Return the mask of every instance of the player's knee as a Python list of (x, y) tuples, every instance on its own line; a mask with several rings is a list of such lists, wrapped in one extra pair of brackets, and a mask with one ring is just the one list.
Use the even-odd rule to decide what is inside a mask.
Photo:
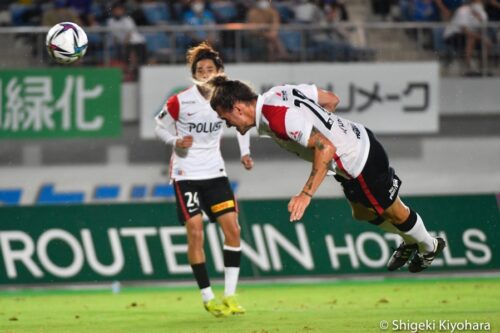
[(188, 226), (187, 230), (187, 234), (189, 242), (194, 245), (201, 244), (203, 243), (203, 229), (201, 228), (191, 227), (190, 229)]
[(238, 224), (237, 223), (233, 223), (231, 224), (225, 228), (224, 232), (225, 234), (225, 238), (229, 241), (236, 241), (240, 239), (240, 229)]

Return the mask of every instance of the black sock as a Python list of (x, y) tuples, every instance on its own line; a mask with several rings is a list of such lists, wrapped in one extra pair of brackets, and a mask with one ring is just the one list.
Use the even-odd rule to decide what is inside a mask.
[(410, 207), (410, 214), (406, 221), (401, 224), (394, 224), (396, 228), (403, 232), (407, 232), (412, 229), (415, 225), (417, 221), (417, 215), (415, 211), (413, 211)]
[(224, 266), (227, 267), (240, 267), (241, 257), (241, 250), (237, 251), (235, 251), (224, 249), (223, 252), (224, 262)]
[(206, 265), (205, 263), (201, 263), (197, 264), (191, 265), (192, 270), (195, 278), (200, 289), (200, 290), (205, 288), (210, 287), (210, 283), (207, 270)]

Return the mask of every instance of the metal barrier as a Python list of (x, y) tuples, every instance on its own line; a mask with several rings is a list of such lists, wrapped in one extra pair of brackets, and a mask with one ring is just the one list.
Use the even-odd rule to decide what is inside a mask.
[[(266, 52), (266, 41), (258, 34), (269, 27), (265, 25), (253, 25), (237, 23), (196, 27), (190, 26), (150, 26), (138, 27), (138, 31), (145, 36), (146, 56), (137, 65), (156, 63), (171, 64), (184, 62), (185, 52), (194, 42), (193, 36), (200, 32), (216, 35), (216, 46), (227, 63), (283, 61), (292, 62), (312, 62), (316, 61), (331, 62), (374, 61), (380, 62), (415, 61), (440, 61), (443, 65), (443, 76), (464, 74), (464, 67), (460, 65), (464, 55), (463, 51), (445, 42), (443, 35), (446, 23), (412, 22), (365, 22), (353, 23), (349, 22), (335, 25), (310, 25), (301, 24), (281, 25), (278, 38), (286, 50), (286, 56), (279, 58)], [(0, 32), (0, 40), (4, 46), (0, 56), (0, 68), (23, 67), (40, 67), (51, 65), (45, 51), (45, 35), (49, 28), (45, 27), (1, 27)], [(113, 31), (106, 27), (86, 27), (90, 45), (88, 53), (83, 60), (81, 66), (128, 66), (130, 58), (123, 52), (123, 45), (117, 44), (113, 37)], [(475, 75), (500, 75), (498, 60), (500, 56), (500, 23), (490, 23), (481, 27), (482, 35), (493, 41), (493, 47), (488, 50), (483, 44), (477, 47), (475, 53), (477, 68)]]

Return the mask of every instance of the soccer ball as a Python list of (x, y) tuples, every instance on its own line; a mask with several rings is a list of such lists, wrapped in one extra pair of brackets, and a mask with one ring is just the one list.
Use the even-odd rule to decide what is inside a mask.
[(88, 44), (87, 36), (83, 29), (76, 24), (71, 22), (64, 22), (54, 25), (48, 32), (46, 38), (46, 46), (49, 56), (59, 63), (66, 64), (72, 63), (78, 60), (84, 56), (86, 52)]

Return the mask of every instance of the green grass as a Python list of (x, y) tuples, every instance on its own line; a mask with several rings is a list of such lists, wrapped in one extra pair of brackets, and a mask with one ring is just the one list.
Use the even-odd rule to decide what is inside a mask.
[[(0, 333), (43, 332), (52, 333), (67, 332), (75, 333), (84, 332), (122, 333), (129, 332), (214, 332), (221, 333), (254, 332), (258, 333), (271, 332), (287, 333), (292, 332), (382, 332), (379, 327), (380, 320), (399, 320), (417, 322), (447, 320), (451, 322), (490, 322), (492, 332), (500, 332), (500, 278), (425, 279), (419, 280), (407, 278), (378, 281), (348, 281), (306, 284), (241, 285), (239, 289), (240, 302), (248, 309), (246, 315), (220, 319), (214, 318), (203, 309), (198, 291), (194, 288), (125, 288), (120, 294), (111, 294), (109, 290), (89, 291), (27, 291), (11, 293), (0, 292)], [(220, 295), (221, 287), (215, 287), (216, 292)]]

